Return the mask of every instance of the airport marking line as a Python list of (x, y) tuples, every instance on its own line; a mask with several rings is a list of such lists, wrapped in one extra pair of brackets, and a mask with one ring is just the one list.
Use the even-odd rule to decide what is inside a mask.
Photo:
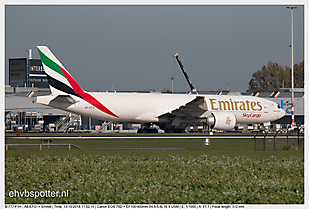
[(82, 148), (73, 144), (42, 144), (44, 143), (38, 144), (29, 144), (23, 143), (25, 144), (5, 144), (6, 151), (7, 149), (8, 151), (8, 147), (11, 146), (40, 146), (40, 150), (42, 150), (42, 146), (66, 146), (70, 147), (68, 148), (70, 151), (71, 147), (79, 148), (77, 149), (82, 149)]
[[(241, 139), (254, 139), (254, 136), (212, 136), (207, 135), (203, 136), (43, 136), (45, 137), (39, 136), (22, 136), (18, 137), (14, 136), (7, 136), (4, 138), (9, 139), (201, 139), (210, 138), (215, 139), (215, 138), (219, 139), (220, 138)], [(281, 138), (279, 139), (286, 138), (287, 138), (287, 136), (276, 136), (276, 139)], [(256, 139), (263, 138), (265, 136), (259, 135), (255, 137), (258, 138)], [(270, 138), (272, 139), (275, 137), (272, 135), (268, 135), (270, 136), (266, 136), (266, 138)], [(299, 136), (288, 136), (289, 139), (296, 138)], [(300, 136), (301, 139), (304, 136)]]
[(182, 149), (186, 149), (184, 148), (93, 148), (96, 149), (139, 149), (137, 150), (142, 149), (158, 149), (162, 150), (160, 149), (165, 150), (172, 150), (176, 149), (174, 150), (178, 149), (176, 150)]

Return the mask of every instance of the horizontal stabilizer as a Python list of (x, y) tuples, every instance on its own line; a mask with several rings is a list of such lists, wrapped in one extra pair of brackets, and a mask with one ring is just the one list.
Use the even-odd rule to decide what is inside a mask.
[(50, 101), (50, 103), (52, 102), (61, 103), (65, 103), (71, 105), (77, 102), (69, 95), (58, 95), (58, 96)]
[(54, 95), (50, 95), (48, 96), (43, 96), (37, 97), (37, 103), (50, 106), (61, 109), (66, 110), (66, 108), (67, 108), (77, 102), (72, 96), (68, 95), (60, 95), (52, 96)]

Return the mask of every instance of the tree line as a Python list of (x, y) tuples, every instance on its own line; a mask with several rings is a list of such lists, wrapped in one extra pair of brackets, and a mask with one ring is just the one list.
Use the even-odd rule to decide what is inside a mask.
[[(269, 61), (265, 67), (265, 65), (259, 70), (253, 73), (252, 78), (248, 83), (248, 87), (247, 92), (268, 92), (277, 91), (281, 88), (291, 88), (291, 68), (287, 67), (288, 66), (283, 67), (277, 63), (271, 62)], [(304, 88), (304, 61), (301, 62), (294, 65), (294, 88)]]

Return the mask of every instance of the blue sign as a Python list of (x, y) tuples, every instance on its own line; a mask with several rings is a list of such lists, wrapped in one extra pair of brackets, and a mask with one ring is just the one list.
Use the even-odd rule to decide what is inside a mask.
[(287, 102), (283, 102), (285, 101), (283, 100), (282, 99), (280, 103), (277, 103), (281, 109), (282, 107), (283, 111), (284, 109), (286, 113), (291, 114), (292, 114), (292, 103), (288, 101)]

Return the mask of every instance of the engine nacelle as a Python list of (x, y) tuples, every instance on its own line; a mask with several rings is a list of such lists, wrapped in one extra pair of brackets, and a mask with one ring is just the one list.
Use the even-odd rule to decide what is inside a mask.
[(220, 130), (230, 131), (235, 127), (236, 123), (236, 117), (232, 112), (226, 111), (214, 111), (216, 112), (211, 112), (211, 115), (207, 117), (207, 124), (211, 125), (211, 129), (212, 128)]

